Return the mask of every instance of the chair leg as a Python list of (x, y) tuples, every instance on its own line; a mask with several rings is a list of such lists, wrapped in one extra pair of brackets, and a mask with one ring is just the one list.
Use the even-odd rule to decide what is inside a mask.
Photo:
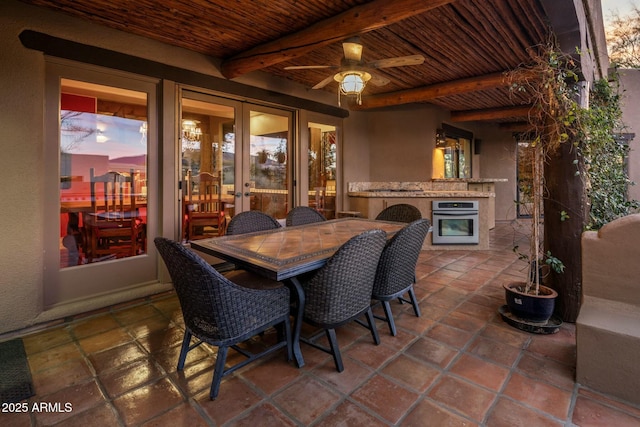
[(213, 377), (211, 386), (210, 391), (210, 400), (214, 400), (217, 396), (219, 391), (220, 385), (224, 372), (224, 368), (228, 351), (228, 346), (223, 346), (218, 348), (218, 351), (215, 364)]
[(372, 334), (372, 335), (375, 345), (379, 345), (380, 344), (380, 340), (379, 336), (375, 322), (372, 310), (369, 308), (366, 313), (367, 321)]
[(420, 309), (417, 300), (414, 290), (412, 285), (412, 287), (408, 290), (410, 298), (416, 317), (420, 317), (421, 315)]
[(335, 329), (326, 329), (325, 331), (329, 342), (332, 354), (336, 368), (338, 372), (342, 372), (344, 369), (344, 367), (339, 348), (336, 336)]
[(389, 301), (382, 301), (382, 303), (386, 319), (385, 320), (389, 326), (390, 332), (392, 336), (396, 336), (397, 334), (396, 328), (391, 309)]
[(184, 335), (180, 354), (177, 369), (179, 371), (183, 370), (187, 354), (188, 353), (192, 336), (191, 332), (187, 328)]

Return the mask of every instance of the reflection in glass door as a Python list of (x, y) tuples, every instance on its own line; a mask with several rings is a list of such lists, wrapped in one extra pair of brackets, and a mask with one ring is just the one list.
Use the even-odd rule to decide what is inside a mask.
[(45, 166), (44, 200), (47, 225), (44, 230), (44, 267), (47, 272), (44, 277), (43, 306), (47, 308), (101, 295), (106, 297), (153, 284), (157, 277), (156, 252), (148, 249), (157, 231), (157, 154), (156, 81), (131, 75), (124, 76), (112, 74), (107, 70), (95, 71), (51, 61), (47, 64)]
[(236, 148), (235, 119), (236, 103), (185, 90), (181, 101), (180, 144), (181, 150), (182, 226), (183, 240), (187, 241), (223, 235), (227, 223), (236, 211), (235, 195)]
[(308, 164), (309, 183), (308, 181), (309, 201), (309, 206), (314, 208), (321, 212), (327, 219), (331, 219), (335, 218), (336, 212), (336, 200), (337, 144), (337, 137), (336, 126), (310, 122), (308, 123), (309, 137)]
[(250, 200), (250, 210), (258, 210), (279, 219), (284, 219), (291, 205), (292, 186), (290, 176), (291, 165), (289, 161), (291, 149), (290, 145), (291, 137), (291, 113), (266, 107), (251, 106), (248, 111), (249, 135), (249, 150), (249, 171), (243, 194), (247, 196), (247, 187)]

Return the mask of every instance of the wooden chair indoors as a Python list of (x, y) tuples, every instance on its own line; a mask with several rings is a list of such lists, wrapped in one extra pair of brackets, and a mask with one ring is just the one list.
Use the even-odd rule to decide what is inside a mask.
[(145, 225), (140, 217), (136, 205), (135, 182), (135, 176), (132, 169), (128, 174), (111, 171), (103, 175), (96, 176), (94, 168), (90, 168), (91, 211), (84, 216), (84, 222), (86, 237), (86, 246), (85, 250), (88, 262), (133, 256), (146, 251), (146, 240)]
[[(186, 220), (185, 228), (187, 241), (211, 237), (224, 235), (225, 231), (225, 222), (224, 205), (222, 201), (221, 180), (220, 174), (216, 175), (206, 172), (199, 173), (197, 177), (193, 177), (190, 170), (187, 174), (185, 206), (186, 210), (185, 216)], [(195, 190), (197, 185), (197, 194), (195, 194)]]

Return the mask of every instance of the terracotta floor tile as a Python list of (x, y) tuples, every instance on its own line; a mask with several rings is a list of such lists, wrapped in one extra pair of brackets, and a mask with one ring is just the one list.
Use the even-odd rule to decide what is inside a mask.
[(403, 420), (401, 424), (404, 427), (439, 427), (443, 426), (452, 427), (469, 427), (478, 426), (479, 424), (472, 422), (467, 419), (455, 414), (431, 401), (427, 399), (422, 399)]
[(159, 367), (151, 361), (145, 359), (127, 365), (117, 370), (110, 370), (109, 372), (102, 374), (98, 377), (109, 397), (113, 399), (135, 388), (147, 383), (158, 380), (163, 374)]
[(178, 389), (166, 378), (153, 383), (133, 390), (112, 401), (126, 425), (136, 425), (146, 421), (153, 417), (165, 412), (181, 403), (184, 399)]
[(575, 331), (562, 327), (558, 333), (549, 335), (537, 335), (533, 336), (531, 342), (527, 348), (527, 351), (541, 356), (550, 358), (565, 364), (571, 365), (575, 365), (576, 355)]
[(112, 370), (120, 369), (124, 366), (130, 363), (147, 357), (147, 353), (138, 346), (136, 342), (129, 342), (122, 345), (100, 352), (90, 354), (88, 357), (93, 366), (94, 370), (98, 374)]
[(113, 316), (123, 325), (129, 325), (137, 322), (141, 320), (146, 319), (158, 315), (159, 311), (151, 304), (146, 304), (137, 306), (113, 312)]
[(205, 427), (209, 425), (195, 409), (188, 403), (184, 403), (169, 411), (142, 424), (141, 427), (163, 427), (167, 426), (176, 427)]
[(468, 354), (464, 354), (457, 359), (451, 368), (450, 372), (460, 376), (474, 383), (485, 387), (497, 392), (501, 389), (510, 372), (507, 368), (488, 362)]
[(458, 329), (439, 323), (438, 323), (424, 335), (433, 339), (459, 349), (463, 348), (473, 335), (471, 332)]
[(550, 359), (531, 354), (525, 353), (519, 361), (517, 367), (518, 371), (531, 378), (536, 378), (567, 390), (573, 390), (575, 383), (575, 367), (563, 364)]
[(459, 329), (474, 333), (480, 330), (486, 325), (486, 321), (484, 319), (480, 319), (468, 314), (455, 310), (455, 311), (448, 313), (445, 317), (441, 319), (441, 323)]
[(431, 398), (448, 406), (478, 422), (482, 421), (496, 397), (496, 394), (469, 383), (450, 376), (444, 376), (435, 385), (428, 394)]
[(351, 427), (383, 427), (388, 425), (378, 419), (353, 402), (345, 401), (332, 411), (329, 413), (314, 426), (319, 427), (342, 427), (346, 426)]
[(457, 351), (437, 341), (427, 338), (421, 338), (411, 345), (405, 352), (405, 353), (425, 362), (432, 363), (443, 369), (447, 367), (451, 361), (456, 356)]
[(58, 365), (46, 370), (32, 373), (32, 378), (35, 391), (38, 396), (45, 396), (68, 387), (86, 382), (94, 376), (84, 359), (73, 359), (68, 362)]
[(247, 366), (247, 368), (243, 368), (242, 376), (253, 383), (256, 387), (262, 390), (267, 394), (273, 394), (288, 384), (296, 380), (303, 372), (296, 367), (294, 362), (288, 362), (279, 352), (275, 356), (265, 360), (258, 364), (254, 363)]
[(193, 396), (198, 394), (205, 390), (209, 390), (212, 382), (215, 362), (213, 357), (209, 357), (193, 363), (185, 364), (183, 371), (175, 371), (170, 374), (170, 376), (176, 385), (186, 394), (190, 396)]
[[(380, 345), (375, 345), (367, 336), (367, 339), (363, 339), (355, 343), (343, 353), (342, 351), (343, 359), (345, 355), (361, 362), (372, 368), (376, 369), (395, 356), (397, 352), (388, 347)], [(380, 339), (392, 339), (392, 337), (384, 336)]]
[(78, 414), (74, 408), (74, 414), (69, 418), (63, 420), (61, 424), (65, 427), (75, 427), (98, 426), (115, 426), (119, 424), (117, 412), (110, 403), (103, 403)]
[(34, 413), (39, 425), (51, 425), (59, 422), (103, 403), (104, 396), (95, 381), (92, 380), (59, 390), (43, 399), (38, 399), (37, 402), (46, 404), (51, 403), (60, 405), (60, 410), (52, 411), (45, 410), (42, 412), (31, 411)]
[(618, 409), (607, 406), (593, 400), (578, 395), (572, 419), (573, 423), (582, 427), (636, 427), (640, 425), (640, 417), (635, 417), (630, 414), (623, 412)]
[(381, 334), (381, 345), (392, 349), (398, 352), (403, 350), (408, 347), (411, 343), (417, 339), (417, 336), (402, 329), (397, 330), (397, 334), (395, 337), (388, 335)]
[(120, 328), (118, 328), (79, 340), (79, 344), (84, 351), (88, 354), (105, 350), (132, 341), (133, 337), (124, 330)]
[(142, 320), (140, 320), (132, 323), (126, 326), (126, 328), (132, 336), (137, 338), (141, 337), (146, 336), (154, 332), (161, 331), (165, 330), (171, 326), (171, 321), (161, 314), (157, 314), (153, 316)]
[(252, 388), (249, 384), (235, 376), (223, 377), (218, 397), (214, 400), (210, 400), (209, 395), (209, 388), (193, 397), (197, 404), (206, 414), (213, 421), (214, 425), (221, 425), (244, 412), (251, 407), (259, 403), (263, 399), (256, 390)]
[[(152, 355), (154, 359), (155, 359), (167, 373), (176, 372), (181, 348), (178, 344), (178, 346), (170, 347)], [(209, 358), (213, 359), (214, 354), (210, 353), (207, 347), (199, 346), (188, 352), (185, 362), (185, 368), (191, 364), (201, 361), (204, 359)]]
[(51, 330), (41, 332), (26, 336), (23, 338), (23, 342), (26, 354), (29, 356), (39, 352), (52, 349), (58, 346), (72, 342), (73, 339), (67, 328), (56, 328)]
[(419, 394), (409, 390), (379, 375), (376, 375), (368, 381), (359, 389), (352, 394), (352, 398), (373, 411), (383, 418), (394, 424), (398, 422), (419, 397)]
[(441, 371), (425, 364), (418, 362), (411, 358), (401, 354), (384, 367), (381, 372), (390, 377), (404, 384), (417, 392), (424, 392), (435, 380), (441, 373)]
[(109, 313), (106, 313), (76, 322), (70, 326), (70, 328), (73, 335), (76, 339), (82, 339), (94, 335), (118, 328), (121, 326), (113, 316)]
[[(426, 316), (416, 317), (412, 309), (410, 312), (406, 311), (398, 312), (394, 316), (395, 323), (397, 329), (403, 329), (418, 335), (423, 333), (433, 325), (434, 321)], [(379, 328), (381, 336), (391, 336), (388, 326), (385, 324)]]
[(481, 331), (480, 335), (484, 337), (510, 345), (517, 348), (525, 348), (531, 339), (531, 334), (518, 330), (501, 321), (501, 322), (494, 324), (490, 323)]
[(469, 301), (464, 301), (460, 306), (456, 308), (456, 312), (457, 311), (470, 315), (478, 319), (487, 321), (491, 319), (499, 316), (497, 311), (498, 307), (493, 308), (491, 307), (487, 307), (483, 305), (479, 305)]
[(337, 371), (332, 358), (326, 360), (323, 364), (313, 369), (313, 374), (333, 387), (339, 392), (346, 394), (350, 393), (354, 390), (362, 385), (373, 373), (373, 369), (365, 365), (356, 362), (350, 358), (344, 358), (343, 362), (345, 369), (341, 372)]
[(62, 363), (66, 363), (72, 360), (81, 359), (84, 357), (77, 345), (72, 342), (71, 343), (63, 344), (47, 351), (36, 353), (28, 357), (28, 361), (31, 372), (36, 372), (52, 368), (53, 367)]
[(486, 425), (493, 427), (561, 427), (563, 424), (545, 415), (506, 398), (500, 398), (491, 411), (487, 419)]
[(508, 383), (503, 392), (507, 396), (511, 397), (539, 410), (547, 413), (557, 418), (564, 419), (567, 417), (571, 402), (572, 394), (570, 391), (564, 390), (521, 375), (516, 373), (512, 375)]
[(428, 303), (436, 306), (448, 309), (452, 309), (459, 305), (466, 297), (466, 292), (459, 290), (447, 287), (433, 294), (426, 299)]
[(233, 426), (236, 427), (255, 427), (253, 426), (268, 427), (295, 426), (296, 424), (284, 414), (270, 404), (262, 404), (254, 409), (248, 414), (233, 421)]
[(166, 329), (154, 331), (147, 335), (142, 337), (138, 337), (138, 342), (144, 347), (146, 351), (152, 354), (156, 354), (169, 348), (181, 345), (184, 334), (184, 330), (173, 325)]
[(306, 425), (311, 423), (341, 399), (340, 395), (325, 385), (312, 378), (305, 377), (300, 379), (274, 397), (273, 399), (276, 403), (300, 422)]
[(467, 351), (482, 358), (485, 358), (496, 363), (509, 367), (513, 366), (520, 352), (520, 350), (511, 346), (492, 340), (481, 337), (476, 337), (469, 347), (468, 346)]
[(583, 387), (579, 387), (578, 392), (579, 395), (601, 403), (607, 406), (613, 407), (619, 409), (624, 412), (631, 414), (632, 416), (640, 418), (640, 405), (633, 405), (615, 398), (613, 398)]

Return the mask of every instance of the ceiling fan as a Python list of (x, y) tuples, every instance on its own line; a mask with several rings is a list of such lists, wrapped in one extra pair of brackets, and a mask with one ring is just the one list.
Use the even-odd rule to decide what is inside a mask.
[(331, 82), (335, 80), (339, 83), (338, 98), (338, 105), (340, 105), (340, 95), (355, 95), (358, 104), (361, 104), (361, 94), (365, 86), (369, 81), (376, 86), (384, 86), (391, 81), (385, 77), (380, 75), (375, 71), (379, 69), (412, 65), (421, 65), (424, 61), (423, 55), (413, 55), (389, 58), (377, 60), (365, 63), (362, 59), (362, 53), (363, 47), (358, 37), (352, 37), (343, 42), (343, 47), (344, 57), (339, 65), (321, 65), (289, 66), (283, 69), (288, 70), (315, 69), (333, 69), (338, 71), (333, 75), (329, 76), (315, 85), (312, 89), (319, 89), (324, 87)]

